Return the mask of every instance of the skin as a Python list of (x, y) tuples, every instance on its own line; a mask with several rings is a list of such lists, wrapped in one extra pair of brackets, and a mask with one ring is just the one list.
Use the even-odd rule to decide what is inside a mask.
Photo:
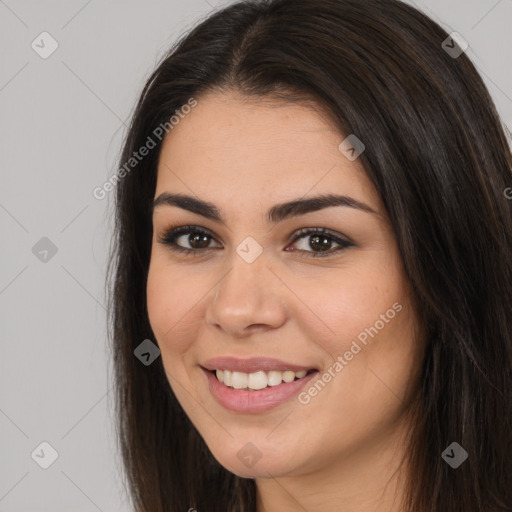
[[(180, 403), (219, 463), (240, 477), (257, 479), (258, 512), (314, 511), (400, 511), (406, 465), (398, 472), (408, 426), (407, 407), (416, 388), (423, 350), (410, 289), (393, 231), (379, 197), (359, 159), (350, 162), (337, 148), (344, 138), (319, 108), (269, 100), (247, 99), (233, 92), (214, 93), (198, 98), (198, 105), (166, 136), (160, 155), (155, 199), (163, 192), (191, 194), (218, 206), (226, 225), (174, 206), (164, 205), (155, 209), (153, 220), (153, 242), (147, 285), (148, 313), (169, 382)], [(269, 411), (255, 414), (243, 414), (226, 410), (211, 395), (200, 364), (215, 356), (231, 355), (243, 358), (263, 355), (327, 371), (364, 329), (374, 325), (397, 302), (403, 307), (346, 365), (307, 405), (294, 398)], [(266, 211), (277, 203), (330, 193), (345, 194), (370, 206), (377, 215), (348, 207), (332, 207), (284, 220), (274, 225), (266, 220)], [(176, 253), (159, 241), (170, 228), (189, 224), (211, 230), (210, 249), (197, 256)], [(330, 257), (311, 257), (318, 247), (309, 245), (315, 235), (308, 235), (292, 242), (298, 229), (324, 227), (350, 240), (354, 246), (334, 252), (339, 245), (330, 238)], [(236, 253), (236, 247), (249, 235), (263, 247), (263, 253), (250, 265)], [(261, 452), (261, 459), (249, 468), (236, 454), (249, 441)], [(175, 242), (185, 248), (204, 247), (191, 244), (187, 233)]]

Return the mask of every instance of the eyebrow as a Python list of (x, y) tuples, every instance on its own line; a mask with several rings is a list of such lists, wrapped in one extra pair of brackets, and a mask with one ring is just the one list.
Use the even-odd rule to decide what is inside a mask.
[[(267, 211), (267, 218), (270, 223), (277, 223), (289, 218), (321, 210), (330, 207), (349, 207), (380, 216), (381, 215), (368, 205), (349, 196), (328, 194), (305, 199), (299, 199), (275, 205)], [(172, 194), (165, 191), (155, 199), (152, 206), (152, 213), (156, 209), (164, 205), (178, 207), (212, 220), (225, 224), (218, 208), (212, 203), (190, 196), (182, 194)]]

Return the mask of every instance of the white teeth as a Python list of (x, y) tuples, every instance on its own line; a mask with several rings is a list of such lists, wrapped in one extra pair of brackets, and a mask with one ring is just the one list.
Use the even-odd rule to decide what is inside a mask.
[(247, 387), (251, 389), (258, 390), (267, 387), (267, 380), (268, 382), (267, 375), (262, 371), (257, 371), (259, 372), (249, 374)]
[(218, 380), (227, 386), (236, 389), (241, 389), (258, 390), (263, 389), (268, 386), (274, 386), (279, 385), (283, 381), (287, 383), (295, 380), (295, 378), (299, 379), (305, 376), (307, 372), (304, 370), (296, 372), (288, 370), (283, 372), (279, 371), (272, 371), (266, 372), (260, 371), (249, 374), (241, 372), (232, 372), (228, 370), (216, 370), (215, 374)]
[(248, 374), (239, 372), (232, 372), (231, 383), (231, 387), (235, 388), (236, 389), (243, 389), (247, 388), (248, 382)]
[(282, 380), (282, 372), (278, 371), (270, 371), (268, 374), (268, 385), (271, 386), (275, 386), (281, 384)]
[(291, 371), (286, 371), (284, 372), (283, 373), (283, 380), (288, 383), (288, 382), (292, 382), (295, 378), (295, 372)]

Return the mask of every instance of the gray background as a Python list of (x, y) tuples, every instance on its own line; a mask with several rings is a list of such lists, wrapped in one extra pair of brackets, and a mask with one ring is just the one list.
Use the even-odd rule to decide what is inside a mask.
[[(0, 271), (1, 350), (0, 365), (0, 512), (36, 511), (126, 511), (131, 510), (122, 485), (119, 460), (114, 449), (109, 375), (111, 369), (106, 344), (104, 280), (107, 260), (113, 192), (101, 201), (91, 195), (116, 170), (117, 158), (126, 123), (147, 76), (170, 44), (200, 18), (224, 3), (213, 0), (121, 1), (80, 0), (56, 1), (0, 0), (0, 45), (3, 54), (0, 68), (1, 164), (0, 217), (3, 250)], [(505, 123), (512, 127), (512, 58), (512, 0), (437, 0), (414, 3), (449, 31), (458, 31), (469, 43), (468, 54), (479, 69)], [(53, 54), (44, 60), (30, 46), (43, 30), (49, 32), (59, 45)], [(47, 469), (42, 469), (34, 460), (49, 460), (50, 451), (39, 445), (46, 440), (58, 453), (58, 459)], [(45, 236), (58, 248), (56, 254), (37, 253), (46, 247), (34, 246)]]

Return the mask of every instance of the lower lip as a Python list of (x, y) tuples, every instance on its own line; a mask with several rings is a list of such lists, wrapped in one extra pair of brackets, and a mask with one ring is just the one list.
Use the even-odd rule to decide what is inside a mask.
[(225, 408), (232, 411), (244, 413), (255, 413), (267, 411), (278, 406), (297, 394), (311, 379), (318, 375), (318, 371), (313, 372), (300, 379), (295, 380), (289, 383), (283, 382), (276, 386), (270, 386), (261, 390), (249, 391), (235, 390), (221, 383), (213, 373), (203, 368), (202, 368), (207, 377), (210, 391), (214, 398)]

